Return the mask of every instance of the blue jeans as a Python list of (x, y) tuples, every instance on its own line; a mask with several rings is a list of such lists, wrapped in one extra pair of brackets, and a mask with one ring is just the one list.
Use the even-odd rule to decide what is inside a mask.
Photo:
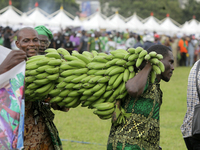
[(184, 138), (185, 143), (188, 150), (200, 150), (200, 139), (195, 139), (191, 137), (186, 137), (188, 138)]

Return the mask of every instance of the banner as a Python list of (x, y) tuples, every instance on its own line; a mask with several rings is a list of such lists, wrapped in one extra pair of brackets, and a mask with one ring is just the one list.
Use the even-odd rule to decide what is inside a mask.
[[(0, 75), (0, 149), (3, 150), (12, 150), (17, 149), (21, 150), (23, 148), (24, 118), (24, 103), (23, 94), (24, 88), (25, 66), (26, 65), (25, 61), (16, 66), (10, 70)], [(11, 50), (6, 48), (2, 46), (0, 46), (0, 64), (2, 63)]]

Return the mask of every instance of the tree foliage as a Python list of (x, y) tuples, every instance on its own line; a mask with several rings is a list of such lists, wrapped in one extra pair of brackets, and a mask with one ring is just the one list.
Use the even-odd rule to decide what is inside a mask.
[(130, 16), (136, 11), (137, 15), (144, 19), (150, 16), (150, 13), (153, 12), (155, 17), (159, 19), (160, 20), (164, 19), (166, 16), (166, 14), (170, 14), (170, 17), (179, 23), (182, 24), (187, 20), (193, 19), (192, 18), (192, 16), (195, 15), (198, 20), (198, 16), (200, 20), (200, 3), (196, 2), (196, 0), (188, 0), (189, 2), (185, 5), (185, 9), (180, 8), (179, 1), (177, 0), (100, 0), (101, 4), (109, 3), (109, 11), (106, 10), (106, 12), (104, 11), (104, 7), (101, 7), (102, 13), (103, 13), (107, 16), (113, 15), (117, 9), (119, 13), (120, 14), (126, 18)]

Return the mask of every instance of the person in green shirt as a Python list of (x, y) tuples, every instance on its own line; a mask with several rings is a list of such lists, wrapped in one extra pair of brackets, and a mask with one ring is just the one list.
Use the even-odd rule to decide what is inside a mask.
[(103, 34), (99, 37), (100, 40), (100, 44), (102, 52), (105, 52), (106, 43), (108, 42), (108, 35), (106, 31), (105, 33), (101, 33)]
[(98, 52), (101, 52), (101, 48), (100, 43), (99, 36), (98, 32), (94, 32), (96, 33), (92, 33), (91, 36), (88, 41), (88, 51), (92, 52), (90, 51), (94, 50)]
[[(160, 132), (160, 127), (159, 123), (160, 121), (160, 117), (159, 113), (162, 102), (162, 96), (163, 94), (160, 88), (160, 81), (162, 80), (168, 82), (173, 74), (174, 68), (173, 66), (174, 60), (172, 52), (169, 48), (163, 45), (155, 45), (146, 50), (149, 52), (154, 51), (158, 54), (163, 54), (163, 59), (161, 60), (165, 67), (165, 71), (155, 77), (157, 78), (153, 84), (150, 80), (152, 78), (150, 73), (152, 69), (152, 66), (150, 62), (144, 63), (143, 67), (139, 72), (136, 76), (128, 80), (126, 84), (126, 88), (129, 95), (125, 99), (121, 100), (119, 99), (119, 104), (124, 109), (126, 113), (131, 113), (130, 118), (126, 119), (125, 123), (120, 124), (118, 125), (112, 124), (108, 140), (107, 146), (107, 150), (159, 150)], [(112, 115), (115, 116), (115, 114)]]

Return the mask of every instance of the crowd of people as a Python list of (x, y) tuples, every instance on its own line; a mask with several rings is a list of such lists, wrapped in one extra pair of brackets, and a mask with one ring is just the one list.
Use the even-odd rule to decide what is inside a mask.
[[(92, 31), (78, 30), (74, 31), (73, 29), (67, 28), (65, 30), (57, 31), (52, 31), (53, 36), (51, 40), (47, 42), (49, 48), (53, 48), (57, 49), (61, 47), (65, 48), (67, 50), (71, 53), (74, 49), (81, 53), (84, 51), (90, 51), (95, 50), (99, 52), (104, 52), (108, 54), (113, 50), (120, 49), (124, 49), (126, 50), (131, 47), (135, 48), (139, 46), (144, 48), (146, 50), (153, 45), (158, 45), (156, 44), (164, 45), (168, 47), (172, 50), (175, 62), (174, 65), (177, 66), (192, 66), (197, 61), (200, 56), (200, 39), (196, 38), (195, 35), (185, 35), (181, 37), (175, 36), (160, 35), (156, 32), (150, 33), (145, 32), (145, 33), (141, 35), (136, 33), (127, 31), (128, 32), (106, 31)], [(13, 31), (11, 27), (0, 27), (0, 44), (13, 50), (18, 49), (15, 44), (17, 31)], [(44, 49), (40, 49), (38, 54), (44, 54)]]

